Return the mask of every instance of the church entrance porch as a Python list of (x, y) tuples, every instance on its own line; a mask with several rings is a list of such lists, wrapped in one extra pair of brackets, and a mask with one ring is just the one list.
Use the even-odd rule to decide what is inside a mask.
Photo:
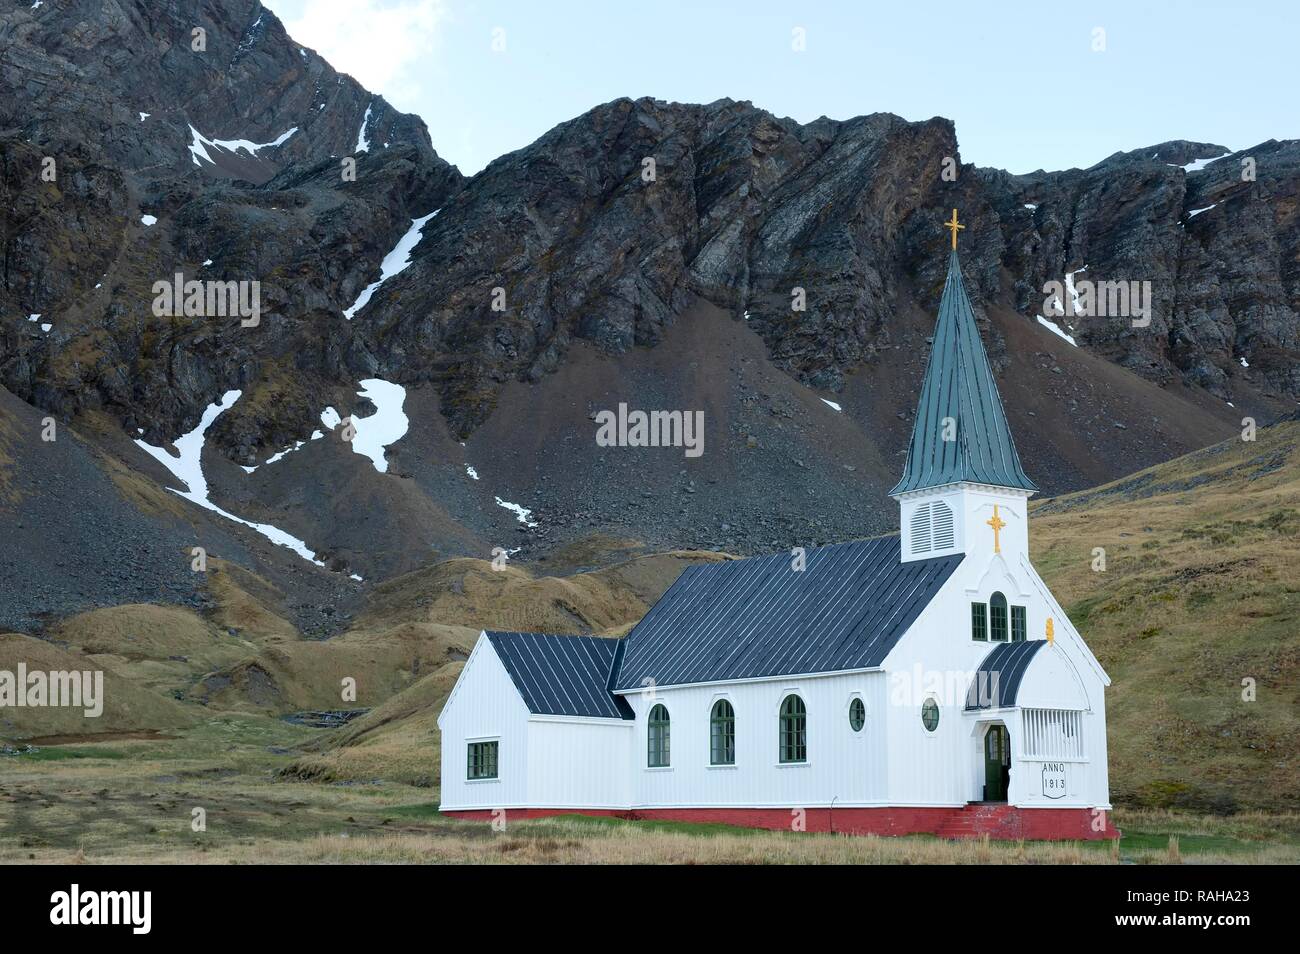
[(1011, 748), (1009, 734), (1005, 725), (998, 723), (989, 726), (984, 737), (984, 769), (983, 802), (1006, 802), (1010, 781)]

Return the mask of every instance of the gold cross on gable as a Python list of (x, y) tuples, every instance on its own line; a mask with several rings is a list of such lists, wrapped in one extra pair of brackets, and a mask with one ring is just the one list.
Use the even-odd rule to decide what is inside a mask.
[(1000, 553), (1000, 546), (999, 531), (1007, 525), (1005, 521), (1001, 520), (998, 513), (998, 505), (994, 504), (994, 513), (992, 518), (986, 522), (993, 529), (994, 535), (994, 553)]
[(1049, 644), (1054, 644), (1054, 621), (1050, 616), (1046, 622), (1046, 628), (1045, 633), (1046, 639)]
[(952, 241), (952, 249), (956, 251), (957, 245), (957, 231), (966, 229), (964, 225), (958, 223), (957, 211), (954, 207), (952, 211), (952, 219), (944, 223), (944, 227), (951, 231)]

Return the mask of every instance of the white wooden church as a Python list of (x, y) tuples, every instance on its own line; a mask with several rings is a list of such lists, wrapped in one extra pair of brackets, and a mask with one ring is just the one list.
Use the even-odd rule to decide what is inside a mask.
[(809, 549), (804, 560), (786, 553), (689, 567), (625, 638), (482, 632), (438, 720), (442, 735), (442, 811), (453, 816), (488, 819), (578, 813), (730, 823), (764, 828), (863, 833), (1085, 839), (1118, 837), (1110, 822), (1104, 691), (1110, 680), (1029, 561), (1027, 500), (1037, 489), (1022, 470), (962, 278), (954, 244), (904, 474), (892, 493), (900, 506), (901, 535)]

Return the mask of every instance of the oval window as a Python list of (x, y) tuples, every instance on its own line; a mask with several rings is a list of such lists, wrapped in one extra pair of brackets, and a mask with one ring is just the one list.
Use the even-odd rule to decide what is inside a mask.
[(926, 730), (931, 732), (935, 731), (939, 722), (939, 708), (936, 701), (932, 698), (926, 700), (923, 704), (921, 712), (923, 724)]
[(851, 701), (849, 708), (849, 720), (852, 731), (857, 732), (861, 730), (865, 723), (865, 706), (861, 698), (854, 697)]

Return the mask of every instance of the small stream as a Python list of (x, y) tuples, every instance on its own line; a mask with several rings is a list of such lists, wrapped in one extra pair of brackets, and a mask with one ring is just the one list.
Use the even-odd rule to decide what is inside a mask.
[(289, 723), (324, 729), (338, 728), (369, 712), (369, 707), (347, 710), (310, 710), (293, 713), (282, 716), (282, 720)]

